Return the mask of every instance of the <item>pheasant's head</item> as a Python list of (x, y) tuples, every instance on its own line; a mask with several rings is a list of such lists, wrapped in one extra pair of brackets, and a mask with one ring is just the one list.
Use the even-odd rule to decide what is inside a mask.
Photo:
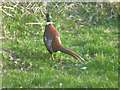
[(46, 16), (47, 22), (51, 22), (51, 19), (49, 13), (47, 13)]

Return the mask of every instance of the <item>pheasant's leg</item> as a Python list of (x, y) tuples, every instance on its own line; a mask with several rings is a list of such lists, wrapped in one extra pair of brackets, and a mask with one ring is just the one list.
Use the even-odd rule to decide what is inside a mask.
[(51, 55), (52, 56), (52, 60), (55, 61), (53, 52)]

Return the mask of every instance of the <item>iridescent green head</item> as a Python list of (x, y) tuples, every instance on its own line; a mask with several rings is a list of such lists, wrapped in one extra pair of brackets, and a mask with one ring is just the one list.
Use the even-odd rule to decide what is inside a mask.
[(51, 22), (51, 19), (49, 13), (47, 13), (46, 16), (47, 22)]

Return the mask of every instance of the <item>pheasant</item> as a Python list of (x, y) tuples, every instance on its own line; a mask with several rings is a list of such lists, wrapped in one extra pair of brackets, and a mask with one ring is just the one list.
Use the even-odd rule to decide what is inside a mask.
[(85, 61), (83, 58), (74, 52), (62, 46), (59, 34), (57, 30), (55, 28), (53, 24), (53, 22), (51, 22), (51, 19), (49, 13), (47, 13), (46, 16), (47, 22), (45, 27), (44, 36), (44, 42), (47, 49), (52, 56), (53, 56), (53, 53), (59, 51), (63, 53), (69, 54), (69, 55), (73, 56), (73, 57), (81, 62), (81, 60)]

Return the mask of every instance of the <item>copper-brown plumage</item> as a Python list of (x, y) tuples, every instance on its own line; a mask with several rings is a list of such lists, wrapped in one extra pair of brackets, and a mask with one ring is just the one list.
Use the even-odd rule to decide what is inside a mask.
[(48, 13), (46, 14), (47, 22), (47, 23), (45, 27), (44, 38), (44, 42), (47, 49), (50, 53), (51, 54), (53, 54), (55, 52), (60, 51), (64, 53), (68, 54), (79, 60), (81, 63), (81, 60), (79, 59), (85, 60), (80, 56), (78, 55), (74, 52), (62, 46), (59, 35), (58, 31), (57, 31), (52, 23), (51, 21), (50, 23), (50, 18)]

